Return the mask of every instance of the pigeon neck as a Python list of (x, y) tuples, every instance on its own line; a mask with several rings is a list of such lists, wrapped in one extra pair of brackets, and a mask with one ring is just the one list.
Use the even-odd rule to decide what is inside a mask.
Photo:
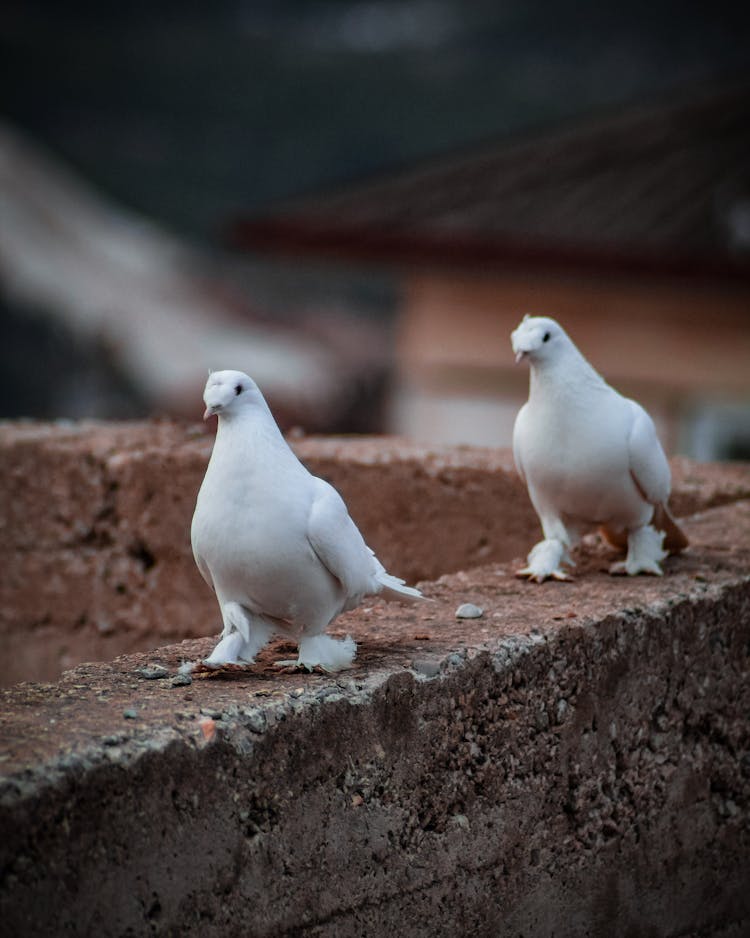
[(605, 384), (603, 380), (575, 347), (570, 347), (565, 355), (550, 361), (533, 362), (530, 371), (530, 399), (554, 394), (558, 398), (567, 394), (579, 395), (584, 388), (598, 388)]
[(246, 409), (234, 414), (219, 416), (216, 439), (217, 444), (223, 439), (232, 440), (232, 445), (236, 445), (240, 440), (255, 447), (261, 441), (266, 445), (279, 442), (284, 443), (283, 437), (269, 409), (256, 407), (252, 409)]

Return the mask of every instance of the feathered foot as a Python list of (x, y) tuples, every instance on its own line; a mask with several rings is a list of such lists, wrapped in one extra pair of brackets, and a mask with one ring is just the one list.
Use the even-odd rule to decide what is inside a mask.
[(646, 525), (628, 532), (628, 553), (625, 561), (620, 561), (611, 565), (609, 571), (613, 575), (625, 575), (634, 576), (642, 573), (660, 576), (664, 574), (659, 563), (669, 554), (663, 547), (664, 532), (658, 531), (650, 525)]
[(241, 654), (245, 643), (241, 634), (237, 632), (233, 632), (223, 637), (216, 646), (209, 657), (205, 659), (203, 663), (209, 667), (220, 667), (225, 664), (235, 664), (239, 663)]
[(224, 631), (221, 639), (208, 658), (203, 661), (209, 667), (219, 667), (224, 664), (254, 663), (255, 655), (265, 646), (272, 636), (272, 629), (264, 623), (250, 618), (244, 609), (237, 603), (226, 603), (222, 608), (224, 623)]
[(572, 577), (561, 569), (561, 563), (574, 565), (563, 543), (556, 539), (546, 539), (534, 545), (527, 558), (527, 566), (515, 572), (516, 577), (525, 578), (540, 583), (549, 578), (561, 581), (571, 581)]
[(356, 642), (349, 636), (342, 640), (337, 640), (326, 635), (302, 636), (299, 645), (298, 660), (276, 662), (277, 666), (284, 667), (303, 667), (311, 672), (316, 666), (327, 672), (334, 672), (347, 669), (351, 666), (356, 654)]

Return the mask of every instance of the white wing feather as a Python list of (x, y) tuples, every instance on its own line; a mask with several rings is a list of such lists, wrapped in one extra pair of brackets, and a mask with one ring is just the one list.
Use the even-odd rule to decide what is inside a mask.
[(671, 485), (671, 475), (667, 460), (657, 436), (653, 421), (646, 411), (634, 401), (627, 400), (631, 410), (632, 422), (628, 438), (628, 446), (631, 474), (638, 487), (648, 502), (655, 505), (667, 503)]
[(210, 571), (205, 561), (195, 548), (195, 536), (192, 530), (191, 532), (192, 549), (196, 564), (203, 578), (212, 590), (215, 590)]
[(308, 539), (316, 555), (333, 576), (341, 583), (348, 597), (360, 596), (376, 589), (375, 578), (377, 571), (377, 562), (351, 518), (341, 497), (335, 489), (322, 479), (315, 478), (314, 496), (309, 516), (307, 532)]
[(522, 445), (521, 441), (522, 431), (522, 427), (528, 408), (528, 403), (523, 405), (518, 414), (514, 423), (512, 443), (514, 462), (518, 473), (522, 481), (526, 483), (525, 473), (523, 467), (521, 451)]

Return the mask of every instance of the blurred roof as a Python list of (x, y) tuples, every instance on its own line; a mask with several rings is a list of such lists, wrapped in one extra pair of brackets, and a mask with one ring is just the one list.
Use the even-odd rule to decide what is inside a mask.
[(325, 254), (391, 262), (500, 266), (506, 265), (587, 266), (637, 273), (705, 275), (750, 279), (750, 82), (743, 82), (655, 102), (526, 137), (501, 140), (333, 191), (281, 204), (271, 216), (237, 221), (231, 235), (241, 247), (257, 250)]

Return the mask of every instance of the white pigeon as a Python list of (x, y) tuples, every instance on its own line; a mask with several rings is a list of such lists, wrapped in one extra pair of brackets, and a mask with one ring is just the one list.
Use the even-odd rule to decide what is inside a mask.
[(660, 563), (669, 553), (685, 549), (688, 542), (666, 508), (671, 484), (670, 469), (650, 416), (639, 404), (618, 394), (590, 365), (554, 318), (526, 316), (510, 336), (517, 363), (526, 358), (530, 365), (530, 398), (517, 414), (513, 435), (514, 461), (542, 525), (544, 539), (533, 547), (519, 575), (541, 582), (550, 577), (561, 580), (570, 579), (560, 564), (573, 564), (569, 552), (586, 529), (599, 526), (606, 539), (615, 546), (627, 548), (626, 560), (613, 564), (609, 573), (635, 575), (641, 573), (662, 575)]
[(358, 605), (366, 595), (379, 594), (388, 599), (420, 599), (421, 593), (388, 573), (367, 546), (337, 491), (327, 482), (310, 474), (287, 445), (256, 383), (243, 372), (226, 370), (210, 373), (203, 396), (206, 407), (204, 419), (218, 414), (218, 427), (213, 451), (199, 492), (191, 529), (192, 551), (201, 574), (217, 595), (224, 626), (221, 639), (205, 663), (216, 668), (226, 663), (253, 662), (256, 655), (275, 633), (299, 643), (297, 665), (334, 671), (350, 667), (357, 649), (351, 637), (338, 641), (323, 633), (339, 614)]

